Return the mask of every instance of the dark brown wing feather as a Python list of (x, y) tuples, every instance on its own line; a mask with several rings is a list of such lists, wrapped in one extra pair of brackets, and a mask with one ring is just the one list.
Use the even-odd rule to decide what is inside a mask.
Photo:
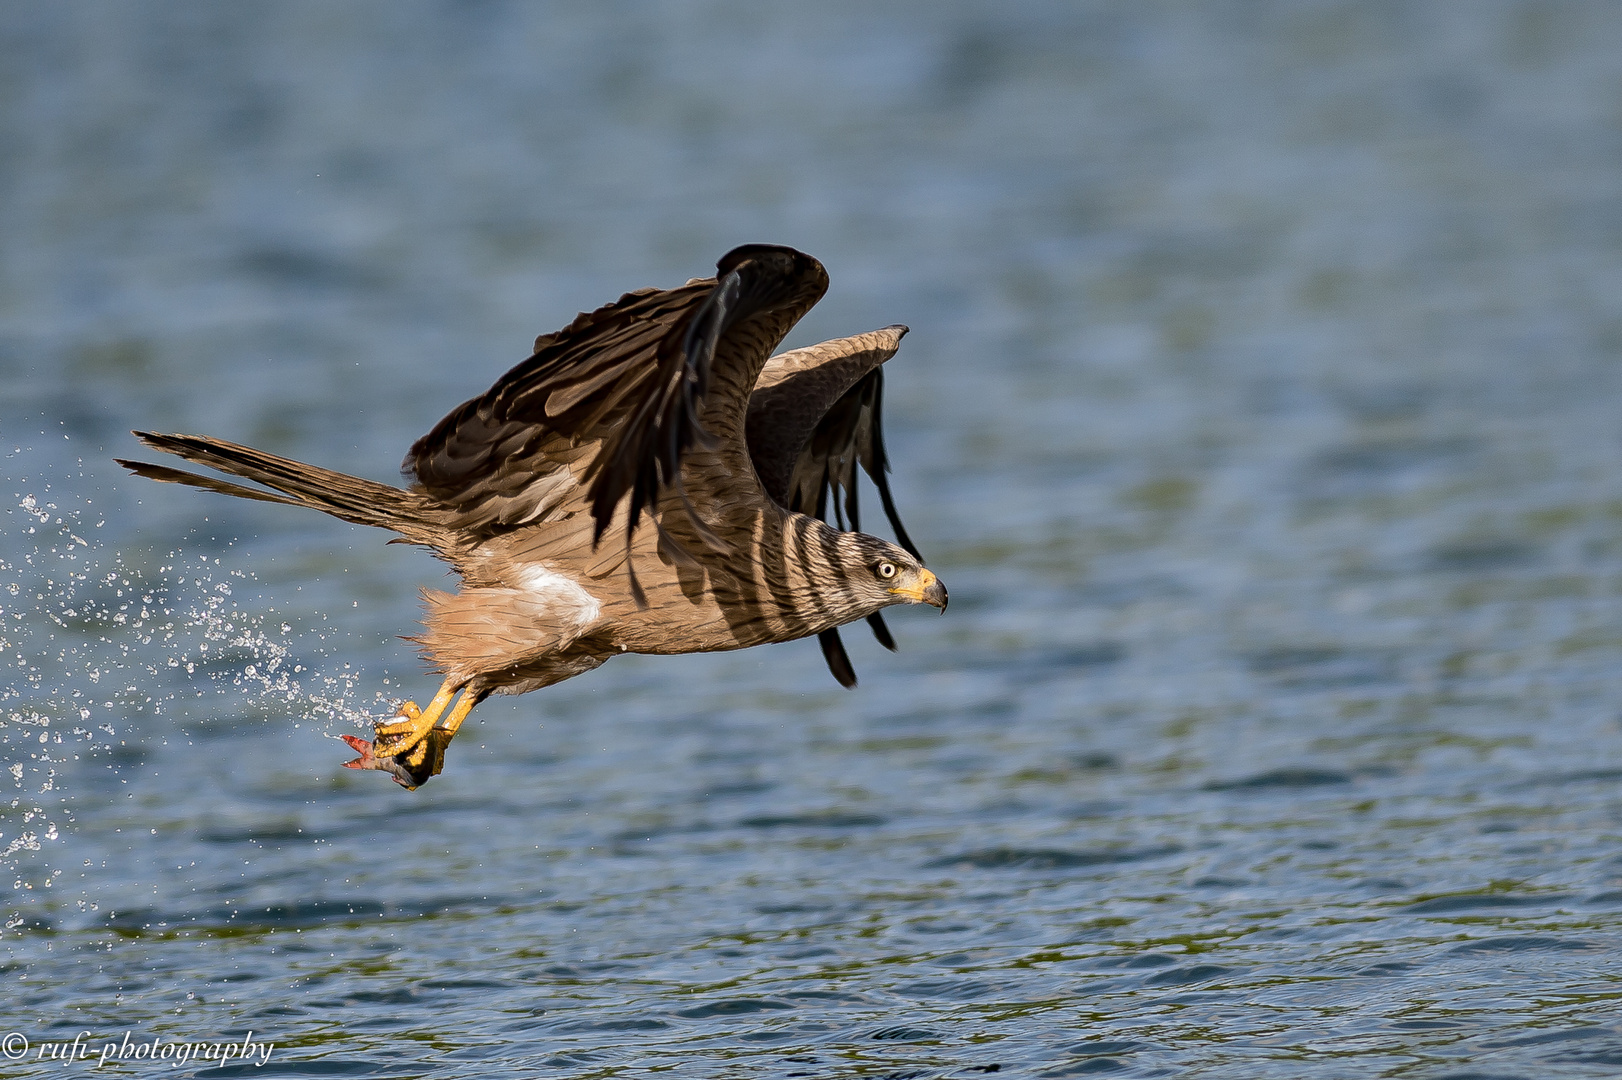
[[(872, 479), (900, 545), (921, 560), (896, 511), (887, 478), (889, 467), (882, 434), (883, 363), (895, 354), (908, 327), (899, 325), (782, 354), (770, 360), (749, 403), (747, 435), (749, 450), (758, 475), (769, 494), (787, 509), (822, 517), (841, 528), (861, 529), (856, 478), (858, 464)], [(831, 498), (835, 517), (826, 516)]]
[[(878, 490), (884, 511), (894, 531), (898, 544), (922, 562), (922, 557), (901, 523), (888, 483), (889, 465), (883, 442), (882, 423), (883, 371), (875, 369), (841, 397), (818, 425), (796, 465), (788, 493), (788, 508), (808, 512), (804, 508), (814, 500), (818, 515), (843, 529), (861, 530), (856, 469), (859, 464)], [(826, 513), (830, 504), (834, 512), (831, 520)]]
[(857, 684), (857, 677), (843, 645), (837, 629), (830, 629), (819, 633), (818, 638), (822, 652), (830, 671), (841, 685), (848, 689), (854, 688)]
[(697, 281), (676, 289), (636, 291), (597, 311), (580, 315), (567, 329), (537, 338), (534, 355), (499, 379), (489, 391), (455, 409), (410, 449), (401, 469), (434, 499), (457, 512), (456, 527), (475, 533), (494, 533), (548, 518), (554, 511), (590, 508), (596, 541), (605, 532), (621, 500), (630, 495), (627, 543), (643, 510), (655, 507), (665, 488), (680, 492), (680, 459), (689, 448), (740, 429), (748, 395), (734, 387), (752, 385), (771, 349), (826, 289), (827, 277), (818, 261), (789, 248), (752, 245), (730, 251), (719, 263), (717, 278)]

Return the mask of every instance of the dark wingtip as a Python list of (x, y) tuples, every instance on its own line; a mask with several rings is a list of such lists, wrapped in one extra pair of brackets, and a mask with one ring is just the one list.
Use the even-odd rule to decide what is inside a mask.
[(866, 619), (878, 643), (891, 652), (898, 652), (898, 647), (881, 614), (876, 612)]
[(727, 252), (717, 263), (717, 278), (723, 277), (746, 262), (775, 257), (787, 258), (792, 265), (808, 269), (813, 266), (821, 267), (819, 262), (811, 256), (794, 248), (783, 245), (759, 244), (744, 244), (736, 247)]
[(644, 611), (648, 609), (649, 605), (646, 594), (639, 581), (632, 562), (628, 543), (627, 550), (626, 568), (629, 576), (629, 583), (632, 597), (638, 611)]
[(825, 659), (831, 672), (839, 683), (847, 689), (854, 689), (857, 684), (857, 678), (839, 635), (837, 629), (829, 629), (819, 634), (818, 639)]

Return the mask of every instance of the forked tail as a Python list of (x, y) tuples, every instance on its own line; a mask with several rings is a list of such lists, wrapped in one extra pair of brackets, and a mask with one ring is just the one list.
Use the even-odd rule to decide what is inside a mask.
[(136, 474), (161, 482), (178, 483), (238, 497), (312, 508), (353, 523), (390, 529), (412, 542), (434, 545), (443, 532), (434, 524), (423, 496), (417, 493), (307, 464), (211, 437), (135, 431), (135, 435), (149, 447), (275, 489), (265, 491), (156, 464), (120, 459), (115, 461)]

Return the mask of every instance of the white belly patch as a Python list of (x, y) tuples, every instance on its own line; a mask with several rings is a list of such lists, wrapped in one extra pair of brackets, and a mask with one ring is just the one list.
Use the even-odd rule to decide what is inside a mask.
[(571, 624), (578, 629), (583, 629), (598, 619), (601, 609), (599, 601), (573, 579), (541, 565), (536, 565), (525, 570), (521, 576), (522, 588), (562, 624)]

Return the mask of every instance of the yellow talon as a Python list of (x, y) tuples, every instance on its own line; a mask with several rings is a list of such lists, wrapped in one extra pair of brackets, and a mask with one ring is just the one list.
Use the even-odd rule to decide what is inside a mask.
[(428, 730), (424, 738), (412, 749), (402, 757), (397, 757), (398, 761), (414, 774), (418, 774), (426, 767), (428, 776), (439, 775), (443, 768), (445, 749), (482, 695), (476, 695), (470, 691), (465, 691), (451, 712), (442, 722)]
[(472, 710), (489, 692), (466, 689), (447, 716), (446, 707), (458, 689), (447, 679), (426, 710), (419, 709), (414, 702), (403, 702), (393, 722), (374, 724), (374, 742), (368, 742), (356, 736), (341, 736), (360, 757), (344, 764), (346, 768), (379, 770), (391, 773), (396, 782), (412, 790), (443, 770), (445, 749)]
[(379, 757), (408, 755), (401, 760), (408, 765), (420, 765), (424, 759), (426, 750), (411, 755), (407, 753), (419, 747), (449, 704), (457, 689), (451, 680), (447, 678), (426, 710), (420, 710), (410, 701), (401, 706), (398, 721), (373, 725), (376, 744), (375, 752)]

